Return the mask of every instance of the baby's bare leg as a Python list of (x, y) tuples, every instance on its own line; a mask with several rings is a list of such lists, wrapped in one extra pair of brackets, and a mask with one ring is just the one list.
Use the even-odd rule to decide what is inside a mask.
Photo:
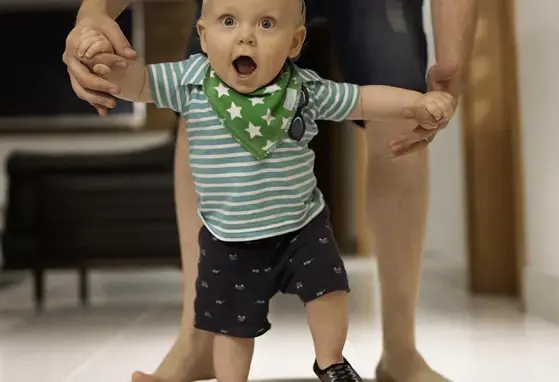
[(214, 342), (214, 364), (216, 376), (218, 382), (246, 382), (248, 378), (254, 347), (254, 338), (241, 338), (222, 335), (216, 335)]
[(348, 293), (344, 291), (330, 293), (308, 303), (306, 307), (307, 317), (313, 340), (315, 350), (317, 365), (323, 370), (334, 364), (343, 363), (343, 350), (346, 340), (348, 328)]

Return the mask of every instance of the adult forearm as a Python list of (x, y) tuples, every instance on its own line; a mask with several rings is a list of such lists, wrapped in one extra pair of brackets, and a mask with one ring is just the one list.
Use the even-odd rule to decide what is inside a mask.
[(468, 65), (473, 45), (477, 15), (476, 0), (431, 0), (431, 10), (435, 44), (435, 50), (437, 62), (453, 62), (459, 65), (460, 71), (466, 73), (465, 67)]
[(83, 0), (82, 4), (78, 12), (77, 21), (86, 17), (91, 17), (92, 15), (101, 14), (106, 15), (114, 19), (120, 15), (126, 8), (131, 2), (131, 0)]

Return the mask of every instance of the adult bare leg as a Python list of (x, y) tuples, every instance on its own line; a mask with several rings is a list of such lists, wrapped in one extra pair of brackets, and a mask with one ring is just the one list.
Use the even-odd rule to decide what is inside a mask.
[(414, 127), (407, 123), (370, 123), (366, 125), (368, 161), (367, 174), (367, 199), (368, 221), (372, 235), (372, 247), (378, 262), (382, 304), (383, 355), (377, 371), (378, 382), (441, 382), (445, 380), (427, 366), (417, 351), (415, 339), (415, 316), (420, 280), (422, 250), (425, 236), (428, 205), (429, 177), (427, 149), (396, 159), (392, 159), (386, 143), (401, 131), (408, 131)]
[(201, 226), (201, 222), (196, 212), (197, 199), (188, 158), (189, 154), (189, 146), (186, 134), (186, 122), (181, 119), (177, 136), (175, 155), (174, 177), (175, 185), (175, 201), (180, 241), (183, 277), (183, 306), (180, 332), (177, 339), (164, 359), (153, 375), (134, 374), (134, 382), (188, 382), (213, 378), (215, 374), (213, 364), (213, 334), (199, 330), (194, 328), (194, 308), (195, 284), (199, 251), (198, 244), (198, 233)]

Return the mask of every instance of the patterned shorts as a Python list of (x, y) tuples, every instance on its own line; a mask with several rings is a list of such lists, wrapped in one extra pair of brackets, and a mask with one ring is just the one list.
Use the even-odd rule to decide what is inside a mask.
[(200, 257), (196, 287), (195, 312), (195, 327), (202, 330), (244, 338), (254, 338), (267, 332), (271, 326), (267, 318), (270, 299), (278, 292), (298, 295), (303, 302), (307, 303), (326, 294), (337, 291), (349, 291), (348, 280), (343, 261), (334, 238), (329, 218), (329, 212), (326, 208), (301, 230), (272, 238), (248, 242), (224, 242), (217, 239), (204, 226), (199, 232)]

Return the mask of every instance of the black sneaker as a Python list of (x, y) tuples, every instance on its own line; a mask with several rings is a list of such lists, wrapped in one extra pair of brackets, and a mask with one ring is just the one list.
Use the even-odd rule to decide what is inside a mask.
[(316, 361), (314, 364), (313, 369), (318, 378), (323, 382), (362, 382), (362, 378), (358, 374), (344, 357), (344, 362), (336, 364), (330, 366), (324, 370), (320, 369)]

